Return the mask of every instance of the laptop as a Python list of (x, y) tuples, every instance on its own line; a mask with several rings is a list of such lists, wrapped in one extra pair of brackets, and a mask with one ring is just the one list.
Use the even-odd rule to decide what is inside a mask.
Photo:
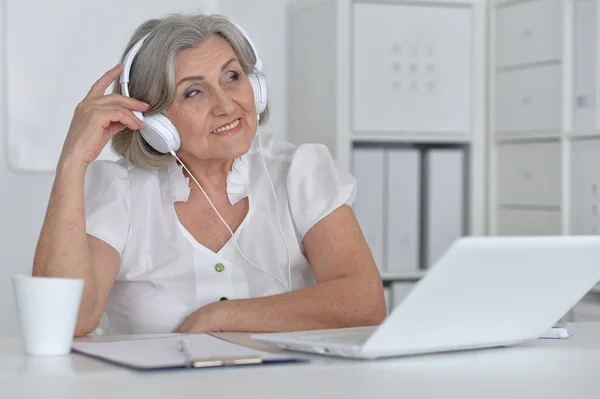
[(341, 357), (368, 359), (516, 345), (542, 336), (600, 281), (600, 236), (466, 236), (455, 241), (379, 326), (321, 330), (252, 334), (253, 339), (285, 349)]

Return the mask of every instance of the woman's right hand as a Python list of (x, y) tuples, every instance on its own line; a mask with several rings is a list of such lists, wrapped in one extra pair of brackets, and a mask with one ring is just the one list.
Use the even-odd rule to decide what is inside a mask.
[(133, 130), (140, 130), (145, 125), (131, 111), (138, 111), (143, 112), (148, 110), (148, 105), (135, 99), (117, 94), (104, 95), (109, 85), (119, 77), (123, 66), (120, 64), (104, 74), (91, 88), (87, 95), (76, 107), (67, 136), (64, 143), (59, 163), (69, 160), (81, 163), (86, 167), (95, 160), (113, 135), (126, 128)]

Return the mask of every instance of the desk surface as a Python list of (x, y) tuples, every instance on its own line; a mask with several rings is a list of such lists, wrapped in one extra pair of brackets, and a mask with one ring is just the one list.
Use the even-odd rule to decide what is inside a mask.
[[(571, 338), (564, 340), (539, 340), (515, 347), (479, 350), (371, 361), (338, 359), (311, 355), (312, 362), (305, 364), (202, 370), (182, 370), (163, 372), (136, 372), (78, 355), (52, 358), (24, 357), (19, 339), (0, 339), (0, 398), (100, 398), (104, 399), (125, 398), (215, 398), (308, 398), (329, 397), (352, 398), (444, 398), (448, 397), (501, 399), (512, 398), (600, 398), (600, 323), (581, 323)], [(229, 339), (252, 343), (247, 334), (230, 334), (221, 334)]]

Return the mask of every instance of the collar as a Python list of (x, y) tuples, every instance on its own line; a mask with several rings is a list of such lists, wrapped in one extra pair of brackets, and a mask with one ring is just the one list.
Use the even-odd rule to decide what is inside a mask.
[[(227, 192), (230, 203), (234, 205), (248, 195), (250, 187), (250, 169), (249, 154), (247, 152), (234, 160), (232, 167), (227, 177)], [(190, 181), (195, 184), (190, 178), (184, 175), (182, 166), (178, 164), (176, 159), (172, 160), (167, 169), (169, 190), (172, 202), (187, 202), (191, 188)]]

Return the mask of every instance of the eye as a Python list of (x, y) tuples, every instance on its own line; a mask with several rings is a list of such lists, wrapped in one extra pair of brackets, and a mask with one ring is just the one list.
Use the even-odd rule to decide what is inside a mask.
[(184, 97), (187, 98), (195, 97), (196, 95), (200, 94), (200, 90), (196, 89), (190, 89), (184, 92)]
[(238, 81), (240, 78), (240, 73), (233, 71), (229, 73), (229, 80), (232, 81)]

